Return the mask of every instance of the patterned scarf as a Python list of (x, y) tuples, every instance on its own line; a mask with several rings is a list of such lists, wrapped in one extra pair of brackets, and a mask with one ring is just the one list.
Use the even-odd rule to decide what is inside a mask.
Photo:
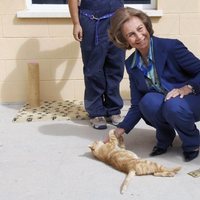
[(150, 44), (149, 51), (147, 59), (147, 64), (145, 64), (144, 60), (143, 60), (141, 55), (139, 51), (136, 48), (135, 53), (135, 55), (133, 59), (132, 68), (135, 67), (139, 68), (142, 71), (144, 75), (147, 86), (150, 91), (156, 91), (160, 93), (166, 94), (167, 91), (161, 86), (160, 81), (158, 77), (155, 65), (154, 55), (153, 48), (153, 40), (154, 39), (150, 38)]

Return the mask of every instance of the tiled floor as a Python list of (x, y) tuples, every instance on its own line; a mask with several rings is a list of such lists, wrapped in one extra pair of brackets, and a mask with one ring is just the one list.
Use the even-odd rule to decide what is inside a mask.
[(127, 200), (131, 199), (138, 200), (170, 200), (174, 199), (189, 200), (189, 199), (196, 200), (200, 198), (200, 178), (194, 178), (187, 174), (190, 171), (200, 168), (200, 156), (196, 159), (188, 163), (183, 161), (179, 138), (177, 137), (172, 148), (165, 154), (161, 156), (150, 158), (149, 153), (152, 149), (155, 143), (155, 132), (141, 122), (130, 134), (126, 136), (126, 144), (128, 149), (133, 151), (141, 157), (155, 161), (169, 167), (181, 166), (182, 170), (174, 178), (164, 178), (149, 176), (136, 176), (129, 185), (127, 192), (123, 196), (118, 192), (125, 175), (98, 161), (93, 158), (88, 148), (88, 144), (95, 140), (103, 139), (107, 132), (114, 127), (110, 125), (107, 130), (95, 130), (88, 126), (88, 121), (59, 121), (20, 123), (13, 123), (12, 119), (21, 105), (0, 105), (0, 200), (103, 200)]

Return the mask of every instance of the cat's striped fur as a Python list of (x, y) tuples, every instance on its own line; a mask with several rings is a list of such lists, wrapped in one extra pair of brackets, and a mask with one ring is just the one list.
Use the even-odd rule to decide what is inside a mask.
[(145, 160), (140, 158), (134, 153), (125, 149), (125, 146), (123, 142), (123, 138), (117, 139), (114, 133), (114, 129), (109, 132), (109, 142), (105, 144), (101, 141), (97, 141), (90, 145), (89, 146), (94, 156), (98, 159), (110, 165), (116, 169), (121, 171), (127, 174), (127, 175), (123, 183), (122, 184), (120, 190), (122, 194), (126, 189), (129, 183), (133, 176), (138, 175), (149, 175), (151, 174), (155, 176), (169, 177), (173, 177), (181, 168), (182, 167), (178, 167), (170, 169), (169, 169), (161, 165), (151, 161)]

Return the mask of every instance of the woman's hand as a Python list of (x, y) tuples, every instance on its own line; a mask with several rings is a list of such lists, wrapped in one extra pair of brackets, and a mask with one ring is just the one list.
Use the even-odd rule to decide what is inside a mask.
[[(116, 128), (114, 132), (115, 136), (118, 138), (124, 134), (125, 132), (126, 131), (122, 128)], [(109, 135), (107, 135), (103, 141), (105, 143), (109, 142)]]
[(191, 92), (192, 94), (192, 88), (190, 87), (187, 86), (189, 85), (186, 85), (181, 88), (177, 88), (173, 89), (169, 92), (168, 93), (165, 98), (165, 101), (170, 100), (168, 99), (174, 98), (178, 96), (180, 96), (180, 98), (184, 98), (183, 97), (190, 94)]
[(122, 136), (125, 132), (126, 131), (122, 128), (116, 128), (114, 132), (114, 133), (117, 138), (121, 138), (119, 137)]

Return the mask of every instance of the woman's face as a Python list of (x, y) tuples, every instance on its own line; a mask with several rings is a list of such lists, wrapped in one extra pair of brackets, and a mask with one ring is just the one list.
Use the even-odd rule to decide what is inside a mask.
[(132, 48), (136, 48), (143, 56), (147, 56), (148, 54), (149, 45), (150, 35), (140, 18), (136, 17), (132, 17), (129, 21), (125, 22), (122, 28), (122, 33), (124, 37), (129, 44)]

